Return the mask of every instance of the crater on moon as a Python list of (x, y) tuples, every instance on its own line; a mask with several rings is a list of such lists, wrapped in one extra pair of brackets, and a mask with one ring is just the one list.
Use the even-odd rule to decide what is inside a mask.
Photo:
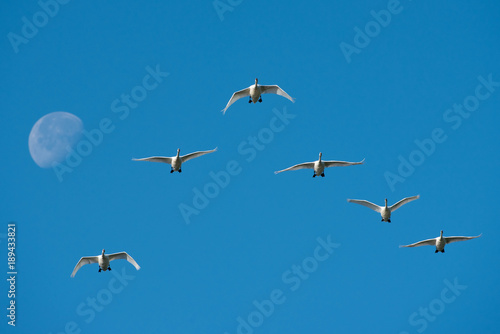
[(51, 168), (53, 164), (62, 162), (75, 144), (79, 141), (82, 135), (83, 127), (82, 121), (76, 116), (70, 113), (64, 112), (54, 112), (46, 115), (39, 119), (34, 125), (30, 133), (28, 143), (31, 156), (37, 165), (43, 168)]

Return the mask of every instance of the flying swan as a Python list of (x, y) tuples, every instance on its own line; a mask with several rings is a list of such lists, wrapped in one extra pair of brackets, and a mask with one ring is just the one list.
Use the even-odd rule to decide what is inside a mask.
[(320, 175), (323, 177), (325, 176), (324, 171), (325, 168), (329, 167), (348, 166), (362, 164), (364, 163), (364, 158), (362, 161), (358, 162), (333, 161), (322, 161), (322, 154), (320, 151), (319, 156), (319, 160), (312, 162), (301, 163), (279, 171), (276, 171), (275, 174), (287, 171), (303, 169), (313, 169), (314, 171), (313, 178)]
[(181, 167), (182, 163), (186, 162), (191, 159), (210, 153), (217, 151), (217, 147), (216, 149), (204, 151), (199, 151), (188, 154), (179, 157), (180, 149), (177, 150), (177, 155), (173, 157), (165, 157), (157, 156), (138, 159), (131, 159), (134, 161), (147, 161), (167, 163), (171, 165), (171, 169), (170, 174), (177, 170), (180, 174), (182, 172)]
[(289, 96), (286, 92), (276, 85), (258, 85), (258, 78), (255, 79), (255, 84), (249, 87), (233, 93), (231, 98), (224, 109), (222, 111), (223, 115), (231, 105), (238, 100), (247, 96), (250, 96), (249, 103), (253, 102), (254, 103), (258, 102), (262, 102), (261, 94), (276, 94), (284, 97), (288, 99), (293, 102), (295, 102), (293, 98)]
[(399, 247), (415, 247), (427, 245), (434, 246), (436, 247), (435, 253), (441, 252), (444, 253), (444, 248), (446, 244), (458, 241), (463, 241), (472, 239), (480, 237), (482, 234), (475, 236), (470, 237), (460, 236), (447, 237), (443, 237), (443, 230), (440, 231), (440, 236), (436, 238), (424, 240), (413, 244), (407, 245), (402, 245)]
[(391, 206), (387, 206), (387, 199), (385, 199), (385, 206), (379, 206), (368, 201), (364, 200), (347, 199), (348, 202), (353, 203), (359, 204), (369, 208), (381, 214), (382, 219), (381, 221), (391, 222), (390, 218), (392, 212), (396, 210), (403, 205), (419, 198), (419, 195), (415, 196), (409, 197), (403, 199)]
[(121, 259), (125, 259), (133, 265), (139, 271), (140, 267), (132, 257), (125, 252), (113, 253), (114, 254), (105, 255), (105, 251), (103, 248), (102, 254), (98, 256), (82, 257), (77, 264), (72, 272), (71, 277), (74, 277), (77, 271), (84, 265), (94, 263), (99, 263), (99, 268), (98, 272), (109, 270), (111, 271), (110, 265), (110, 261)]

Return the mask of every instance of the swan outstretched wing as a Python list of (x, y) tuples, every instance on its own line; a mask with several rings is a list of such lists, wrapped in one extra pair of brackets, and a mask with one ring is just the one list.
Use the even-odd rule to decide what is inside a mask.
[(279, 171), (275, 171), (275, 174), (281, 173), (282, 172), (295, 170), (304, 169), (313, 169), (314, 167), (314, 162), (308, 162), (304, 163), (301, 163)]
[(294, 103), (296, 101), (283, 90), (278, 86), (276, 85), (260, 85), (261, 89), (261, 94), (276, 94), (284, 97), (288, 99), (292, 102)]
[(234, 92), (231, 98), (224, 109), (222, 111), (224, 115), (227, 110), (233, 103), (242, 98), (250, 95), (250, 87), (246, 88), (236, 92)]
[(323, 161), (325, 167), (336, 167), (347, 166), (363, 164), (364, 162), (364, 158), (363, 160), (359, 162), (355, 162), (337, 161)]
[(390, 207), (391, 212), (395, 211), (396, 210), (403, 205), (414, 200), (418, 199), (419, 197), (419, 195), (415, 195), (417, 196), (408, 197), (401, 200)]
[(172, 160), (172, 158), (171, 157), (167, 157), (153, 156), (155, 157), (151, 157), (136, 159), (131, 159), (134, 161), (144, 161), (159, 162), (171, 164)]
[(365, 200), (347, 199), (348, 202), (353, 203), (359, 204), (363, 206), (367, 207), (375, 211), (380, 213), (382, 208), (382, 207)]
[(74, 269), (71, 275), (71, 277), (74, 277), (77, 271), (84, 265), (98, 262), (98, 256), (92, 256), (90, 257), (82, 257), (77, 264)]
[(429, 239), (421, 241), (408, 245), (402, 245), (399, 247), (415, 247), (428, 245), (433, 246), (437, 245), (436, 244), (436, 238), (432, 238), (434, 239)]
[(479, 234), (481, 235), (469, 237), (463, 236), (459, 236), (445, 237), (446, 244), (459, 241), (463, 241), (472, 239), (480, 237), (483, 234)]
[(199, 151), (191, 153), (188, 154), (180, 157), (183, 163), (189, 160), (203, 155), (217, 151), (217, 148), (216, 148), (212, 150), (203, 151)]
[(125, 259), (130, 263), (138, 270), (140, 269), (140, 267), (132, 257), (125, 252), (120, 252), (118, 253), (109, 254), (108, 257), (111, 262), (112, 261), (118, 259)]

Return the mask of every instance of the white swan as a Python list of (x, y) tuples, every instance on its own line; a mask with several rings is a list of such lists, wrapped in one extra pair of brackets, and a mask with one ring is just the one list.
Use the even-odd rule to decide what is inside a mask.
[(113, 253), (114, 254), (105, 255), (105, 251), (103, 248), (102, 254), (98, 256), (82, 257), (77, 264), (72, 272), (71, 277), (74, 277), (77, 271), (84, 265), (94, 263), (99, 263), (99, 273), (102, 270), (106, 271), (107, 270), (111, 270), (109, 263), (114, 260), (121, 259), (125, 259), (133, 265), (139, 271), (140, 267), (132, 257), (125, 252)]
[(277, 174), (286, 171), (296, 170), (303, 169), (313, 169), (314, 171), (313, 178), (320, 175), (323, 177), (325, 176), (324, 169), (328, 167), (347, 166), (362, 164), (364, 163), (364, 159), (360, 162), (356, 162), (334, 161), (322, 161), (322, 154), (320, 151), (319, 155), (319, 159), (317, 161), (298, 164), (282, 170), (274, 172)]
[(399, 247), (414, 247), (428, 245), (437, 247), (436, 248), (435, 253), (441, 252), (444, 253), (444, 248), (446, 244), (458, 241), (463, 241), (472, 239), (480, 237), (482, 234), (475, 236), (470, 237), (460, 236), (447, 237), (443, 237), (443, 230), (440, 231), (440, 237), (425, 240), (408, 245), (402, 245)]
[(359, 204), (369, 208), (381, 214), (382, 220), (390, 223), (391, 212), (396, 210), (403, 205), (419, 198), (419, 195), (415, 196), (409, 197), (403, 199), (391, 206), (387, 206), (387, 199), (385, 199), (385, 206), (379, 206), (372, 203), (368, 201), (364, 200), (347, 199), (348, 202)]
[(171, 169), (170, 174), (177, 170), (180, 174), (182, 172), (181, 167), (182, 163), (186, 162), (191, 159), (210, 153), (217, 151), (217, 147), (216, 149), (204, 151), (199, 151), (184, 155), (185, 156), (180, 156), (180, 149), (177, 150), (177, 155), (173, 157), (165, 157), (157, 156), (138, 159), (131, 159), (134, 161), (147, 161), (167, 163), (171, 165)]
[(289, 96), (286, 92), (276, 85), (258, 85), (258, 78), (255, 79), (255, 84), (247, 88), (241, 90), (234, 93), (224, 109), (222, 111), (224, 115), (226, 111), (235, 101), (247, 96), (250, 96), (249, 103), (253, 102), (254, 103), (258, 102), (262, 102), (261, 94), (269, 94), (267, 93), (276, 94), (282, 96), (288, 99), (293, 102), (295, 102), (293, 98)]

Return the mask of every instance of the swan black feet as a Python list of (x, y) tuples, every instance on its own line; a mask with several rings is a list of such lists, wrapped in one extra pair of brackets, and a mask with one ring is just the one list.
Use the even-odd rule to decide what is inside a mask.
[(258, 102), (262, 102), (262, 98), (259, 98)]
[(436, 249), (435, 252), (436, 253), (440, 252)]
[(252, 100), (250, 96), (248, 103), (252, 103)]
[(109, 265), (107, 270), (111, 271), (111, 269)]
[(389, 223), (391, 223), (391, 220), (389, 219), (386, 221)]
[(171, 169), (170, 173), (173, 173), (174, 171), (175, 170)]
[(102, 268), (101, 270), (100, 266), (98, 272), (101, 272)]
[(325, 177), (325, 174), (323, 173), (320, 175), (323, 177)]
[(180, 168), (178, 172), (181, 173), (182, 171)]
[(316, 176), (316, 174), (312, 174), (314, 175), (311, 177), (315, 178)]

